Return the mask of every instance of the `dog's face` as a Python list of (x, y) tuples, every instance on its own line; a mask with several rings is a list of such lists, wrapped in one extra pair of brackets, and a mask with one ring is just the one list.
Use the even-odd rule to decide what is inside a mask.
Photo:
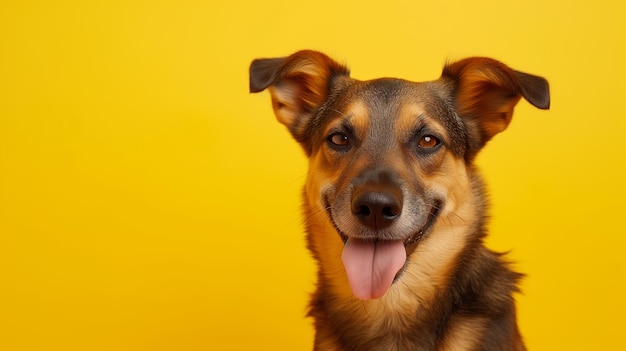
[(439, 96), (437, 85), (432, 83), (414, 83), (401, 80), (383, 79), (366, 82), (352, 81), (346, 84), (337, 95), (316, 118), (319, 126), (311, 135), (311, 170), (307, 187), (308, 196), (318, 198), (320, 206), (327, 210), (344, 241), (355, 239), (370, 241), (381, 240), (401, 240), (408, 245), (417, 241), (443, 208), (447, 198), (452, 197), (450, 186), (468, 182), (449, 182), (450, 178), (462, 177), (465, 165), (463, 156), (466, 145), (464, 127), (455, 115), (449, 102)]
[(450, 104), (439, 96), (437, 84), (421, 83), (385, 79), (366, 82), (346, 82), (337, 95), (316, 118), (318, 127), (311, 135), (311, 165), (306, 188), (307, 198), (312, 199), (317, 211), (326, 211), (343, 242), (348, 244), (343, 252), (343, 260), (354, 294), (361, 298), (376, 298), (383, 295), (415, 248), (422, 236), (426, 235), (442, 211), (454, 211), (454, 198), (468, 197), (469, 188), (463, 156), (466, 142), (463, 126), (454, 114)]
[(383, 295), (405, 266), (407, 259), (440, 218), (456, 217), (461, 218), (475, 200), (469, 175), (475, 155), (492, 136), (505, 129), (509, 122), (515, 105), (522, 96), (540, 108), (548, 108), (547, 83), (541, 78), (514, 71), (496, 61), (480, 58), (468, 59), (446, 67), (440, 80), (422, 83), (416, 83), (398, 79), (381, 79), (369, 81), (358, 81), (350, 78), (346, 69), (319, 52), (302, 51), (287, 58), (256, 60), (251, 67), (251, 91), (256, 92), (269, 87), (276, 116), (302, 145), (310, 160), (309, 173), (305, 189), (306, 199), (312, 216), (325, 216), (335, 229), (338, 243), (345, 245), (342, 255), (347, 276), (354, 295), (362, 299), (379, 298)]

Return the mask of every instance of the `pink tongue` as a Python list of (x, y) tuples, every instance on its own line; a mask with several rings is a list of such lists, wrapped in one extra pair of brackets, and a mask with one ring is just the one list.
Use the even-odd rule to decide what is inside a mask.
[(344, 248), (342, 256), (343, 261), (351, 288), (353, 293), (356, 297), (364, 300), (369, 299), (377, 299), (383, 296), (393, 282), (395, 276), (405, 263), (406, 259), (406, 252), (402, 240), (384, 241), (365, 241), (357, 239), (350, 239)]

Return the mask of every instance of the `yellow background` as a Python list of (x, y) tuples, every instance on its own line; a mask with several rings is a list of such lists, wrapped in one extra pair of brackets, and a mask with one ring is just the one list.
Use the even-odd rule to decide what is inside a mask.
[(315, 279), (315, 268), (304, 245), (298, 201), (306, 170), (303, 153), (272, 115), (268, 93), (248, 95), (247, 69), (252, 58), (282, 56), (303, 48), (319, 49), (350, 65), (355, 78), (394, 76), (418, 81), (438, 78), (444, 61), (474, 55), (492, 56), (520, 70), (545, 76), (551, 82), (552, 108), (546, 113), (521, 102), (509, 129), (490, 143), (479, 158), (492, 198), (490, 247), (510, 252), (517, 268), (528, 274), (518, 299), (520, 325), (530, 350), (624, 350), (626, 326), (625, 178), (626, 60), (625, 6), (619, 1), (334, 1), (3, 1), (0, 8), (0, 350), (310, 350), (313, 332), (304, 310)]

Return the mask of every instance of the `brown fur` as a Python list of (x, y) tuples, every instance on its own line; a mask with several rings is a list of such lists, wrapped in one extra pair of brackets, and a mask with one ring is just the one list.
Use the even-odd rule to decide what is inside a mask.
[[(319, 52), (301, 51), (285, 58), (254, 60), (250, 69), (250, 90), (257, 93), (269, 87), (275, 114), (302, 146), (310, 161), (303, 202), (309, 248), (319, 265), (318, 287), (312, 298), (310, 312), (316, 328), (315, 350), (440, 350), (525, 350), (517, 327), (513, 297), (520, 275), (510, 270), (501, 255), (484, 247), (486, 201), (482, 182), (472, 162), (485, 143), (508, 126), (516, 104), (522, 97), (543, 110), (549, 107), (548, 83), (543, 78), (515, 71), (501, 63), (487, 58), (470, 58), (446, 65), (441, 78), (433, 82), (417, 83), (396, 79), (361, 81), (351, 79), (346, 68)], [(342, 260), (343, 243), (352, 240), (378, 242), (403, 240), (407, 261), (381, 298), (361, 300), (353, 296)], [(359, 197), (363, 193), (383, 196), (385, 207), (379, 211), (378, 202), (366, 196), (364, 214)]]

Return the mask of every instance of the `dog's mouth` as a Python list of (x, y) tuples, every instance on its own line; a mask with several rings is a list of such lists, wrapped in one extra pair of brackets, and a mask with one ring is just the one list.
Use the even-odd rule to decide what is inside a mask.
[(393, 283), (399, 279), (407, 267), (409, 257), (415, 250), (424, 237), (428, 235), (439, 215), (442, 205), (442, 201), (435, 201), (431, 206), (428, 214), (424, 222), (419, 229), (405, 239), (388, 240), (366, 239), (351, 237), (340, 230), (334, 220), (329, 206), (325, 206), (332, 222), (344, 243), (342, 258), (353, 294), (360, 299), (376, 299), (382, 297)]
[[(419, 230), (415, 232), (405, 239), (403, 241), (404, 246), (407, 248), (407, 257), (414, 251), (421, 239), (429, 233), (429, 231), (436, 220), (440, 212), (442, 204), (441, 200), (435, 200), (434, 204), (431, 207), (428, 215), (424, 223)], [(349, 236), (344, 233), (336, 224), (330, 211), (331, 206), (327, 203), (325, 207), (330, 218), (335, 228), (341, 239), (344, 243), (344, 246), (348, 242)], [(377, 239), (373, 239), (369, 241), (374, 241)]]

